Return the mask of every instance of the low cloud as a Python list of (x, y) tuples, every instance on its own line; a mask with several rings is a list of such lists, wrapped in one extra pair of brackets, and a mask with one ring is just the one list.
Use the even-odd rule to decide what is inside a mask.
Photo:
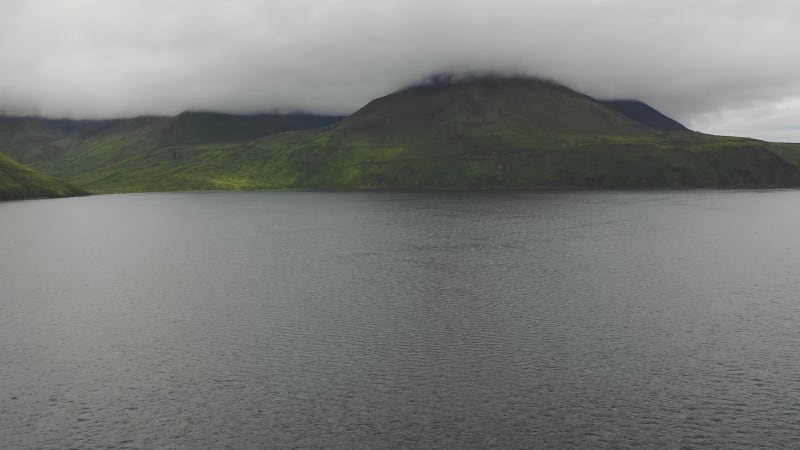
[(489, 70), (528, 74), (555, 79), (585, 93), (602, 98), (639, 98), (697, 130), (800, 142), (800, 61), (795, 56), (800, 30), (793, 22), (800, 13), (800, 5), (792, 1), (692, 0), (498, 0), (494, 1), (416, 0), (275, 0), (271, 1), (149, 0), (55, 0), (45, 1), (6, 0), (0, 4), (0, 111), (11, 114), (37, 114), (56, 117), (92, 118), (175, 113), (190, 109), (248, 112), (291, 110), (346, 114), (375, 98), (441, 71)]

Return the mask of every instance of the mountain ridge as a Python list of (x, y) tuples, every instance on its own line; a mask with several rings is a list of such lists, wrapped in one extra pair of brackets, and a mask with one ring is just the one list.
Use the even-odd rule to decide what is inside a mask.
[(610, 108), (630, 118), (653, 128), (665, 131), (691, 131), (678, 121), (667, 116), (651, 106), (641, 101), (626, 99), (615, 99), (613, 100), (599, 100), (601, 104)]
[(552, 81), (526, 77), (491, 77), (438, 77), (377, 98), (347, 117), (314, 118), (282, 115), (242, 116), (209, 112), (187, 112), (171, 118), (148, 118), (104, 123), (101, 132), (89, 132), (100, 125), (62, 123), (56, 128), (17, 133), (0, 120), (0, 146), (13, 147), (11, 154), (35, 168), (98, 192), (126, 192), (156, 190), (305, 188), (316, 189), (459, 189), (736, 187), (800, 186), (800, 146), (770, 143), (749, 139), (706, 135), (689, 130), (640, 101), (600, 101)]

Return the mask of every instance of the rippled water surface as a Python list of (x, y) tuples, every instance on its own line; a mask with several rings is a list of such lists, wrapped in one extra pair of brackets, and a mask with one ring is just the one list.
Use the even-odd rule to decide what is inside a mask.
[(0, 448), (368, 448), (683, 447), (795, 447), (800, 437), (800, 191), (708, 192), (504, 193), (195, 193), (122, 195), (0, 203)]

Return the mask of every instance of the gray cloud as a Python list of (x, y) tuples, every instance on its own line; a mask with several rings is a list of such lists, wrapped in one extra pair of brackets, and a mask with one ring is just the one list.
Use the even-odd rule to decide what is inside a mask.
[(0, 111), (63, 117), (102, 117), (176, 113), (188, 109), (210, 109), (234, 112), (302, 110), (326, 113), (350, 113), (369, 100), (443, 70), (500, 70), (553, 78), (594, 97), (640, 98), (697, 130), (800, 142), (800, 61), (795, 56), (800, 30), (793, 22), (800, 14), (800, 4), (791, 0), (717, 0), (495, 0), (491, 1), (445, 0), (228, 0), (224, 2), (205, 0), (5, 0), (0, 3)]

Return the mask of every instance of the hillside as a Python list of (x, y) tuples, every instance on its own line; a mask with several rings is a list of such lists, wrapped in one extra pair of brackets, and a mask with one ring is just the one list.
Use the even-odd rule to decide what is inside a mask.
[(677, 121), (663, 114), (659, 111), (644, 102), (633, 100), (604, 100), (600, 103), (624, 115), (629, 118), (655, 129), (666, 131), (689, 131), (686, 127)]
[(20, 164), (6, 155), (0, 153), (0, 200), (16, 200), (14, 199), (65, 197), (85, 194), (85, 192), (70, 186), (52, 177), (34, 171)]
[(474, 135), (504, 135), (512, 133), (529, 136), (545, 134), (611, 134), (640, 135), (650, 133), (651, 129), (609, 109), (593, 99), (550, 81), (527, 78), (504, 78), (486, 77), (462, 80), (439, 79), (404, 89), (371, 102), (341, 123), (339, 129), (371, 135), (379, 134), (383, 136), (420, 134), (447, 139), (449, 133), (461, 134), (467, 130), (479, 130)]
[(91, 150), (95, 147), (113, 146), (115, 151), (130, 151), (134, 153), (160, 147), (182, 145), (248, 141), (284, 131), (319, 128), (338, 121), (341, 117), (306, 114), (273, 114), (237, 115), (207, 112), (185, 112), (174, 117), (145, 116), (127, 119), (93, 120), (46, 119), (35, 117), (0, 117), (0, 148), (5, 148), (8, 154), (22, 163), (48, 167), (71, 157)]
[(63, 123), (37, 134), (34, 123), (18, 134), (0, 121), (0, 146), (12, 141), (14, 154), (34, 167), (96, 192), (118, 192), (209, 189), (311, 188), (318, 189), (461, 189), (733, 187), (800, 186), (800, 146), (694, 133), (640, 101), (599, 101), (553, 82), (524, 77), (490, 77), (459, 79), (443, 77), (374, 100), (345, 119), (304, 116), (238, 116), (210, 113), (186, 113), (173, 118), (143, 118), (115, 121)]
[(251, 141), (255, 139), (285, 131), (321, 128), (342, 119), (335, 116), (323, 116), (304, 114), (290, 114), (284, 115), (276, 114), (242, 115), (225, 114), (212, 112), (186, 112), (164, 122), (163, 126), (158, 130), (159, 138), (159, 145), (168, 146)]
[(799, 186), (800, 170), (791, 157), (800, 147), (746, 139), (711, 136), (685, 130), (667, 131), (647, 124), (648, 117), (632, 118), (591, 98), (549, 81), (526, 78), (480, 78), (452, 82), (447, 80), (412, 87), (374, 101), (331, 128), (300, 139), (285, 137), (257, 141), (262, 154), (282, 155), (266, 167), (275, 170), (271, 179), (292, 181), (295, 185), (325, 188), (390, 189), (441, 188), (445, 189), (728, 187)]

